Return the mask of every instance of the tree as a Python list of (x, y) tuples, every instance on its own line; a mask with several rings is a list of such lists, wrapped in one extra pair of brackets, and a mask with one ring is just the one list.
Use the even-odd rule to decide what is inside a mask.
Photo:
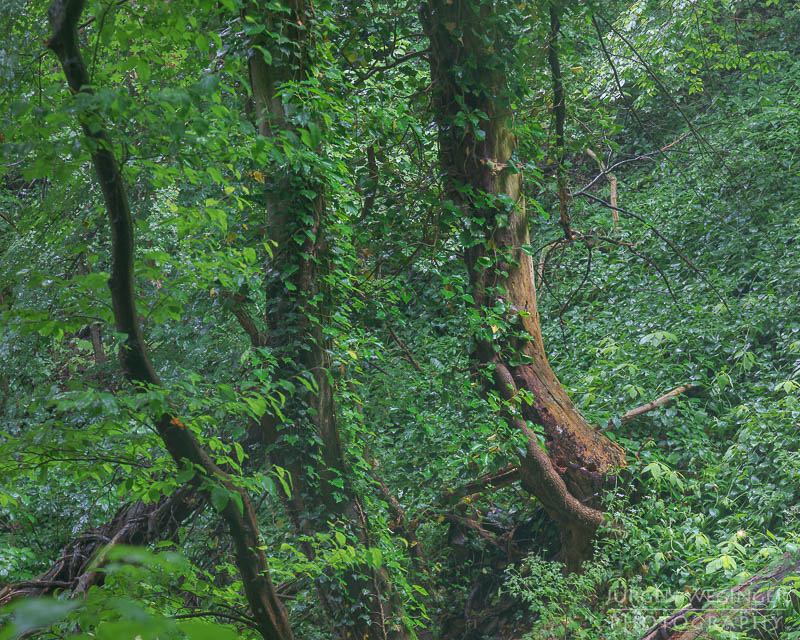
[[(418, 3), (209, 0), (145, 3), (128, 0), (58, 1), (66, 25), (50, 42), (65, 64), (45, 49), (47, 0), (9, 0), (11, 19), (0, 49), (0, 280), (0, 604), (1, 638), (50, 625), (50, 635), (185, 637), (460, 638), (575, 635), (623, 640), (632, 635), (676, 634), (685, 615), (729, 625), (723, 597), (736, 579), (774, 559), (779, 564), (740, 586), (766, 586), (765, 598), (790, 604), (795, 559), (782, 554), (796, 542), (797, 409), (796, 168), (797, 109), (790, 100), (800, 74), (792, 31), (799, 17), (786, 0), (747, 8), (704, 0), (679, 7), (451, 0)], [(731, 293), (731, 319), (710, 298), (701, 274)], [(618, 176), (624, 209), (618, 207), (603, 177)], [(669, 616), (647, 633), (642, 611)], [(624, 483), (614, 480), (626, 457), (613, 438), (631, 452)], [(614, 230), (608, 204), (627, 220)], [(697, 588), (720, 597), (684, 596)]]
[[(293, 636), (286, 611), (274, 588), (262, 544), (260, 530), (249, 495), (224, 471), (215, 463), (179, 417), (166, 410), (152, 418), (167, 450), (179, 466), (192, 471), (191, 476), (208, 488), (210, 494), (216, 486), (230, 495), (222, 503), (222, 514), (230, 530), (236, 550), (236, 558), (251, 611), (265, 640), (290, 640)], [(125, 184), (112, 150), (111, 141), (103, 125), (91, 111), (83, 114), (81, 123), (84, 133), (92, 142), (92, 161), (103, 193), (111, 238), (112, 268), (109, 286), (117, 331), (126, 336), (119, 355), (124, 374), (132, 382), (147, 386), (160, 386), (160, 381), (150, 361), (137, 313), (133, 274), (134, 230)], [(75, 94), (92, 92), (91, 82), (78, 43), (77, 29), (84, 6), (84, 0), (55, 0), (48, 13), (53, 34), (47, 45), (58, 57), (70, 88)]]
[[(525, 436), (525, 455), (521, 457), (522, 481), (527, 490), (534, 494), (561, 528), (564, 559), (569, 570), (577, 570), (590, 553), (592, 536), (603, 521), (599, 503), (600, 493), (614, 471), (625, 464), (623, 450), (587, 423), (553, 372), (546, 357), (537, 308), (528, 219), (521, 191), (522, 172), (515, 162), (514, 153), (517, 146), (513, 126), (513, 72), (507, 52), (511, 50), (515, 8), (512, 4), (458, 0), (451, 2), (427, 2), (422, 7), (422, 20), (430, 41), (431, 74), (434, 84), (441, 167), (448, 196), (469, 230), (464, 247), (474, 303), (486, 319), (486, 326), (476, 338), (475, 358), (485, 370), (496, 393), (509, 404), (509, 421)], [(543, 451), (532, 424), (544, 429), (547, 453)]]
[[(301, 141), (301, 150), (292, 158), (283, 158), (266, 186), (266, 244), (272, 248), (263, 268), (266, 334), (249, 331), (255, 347), (267, 347), (273, 356), (283, 363), (278, 375), (297, 384), (284, 416), (266, 413), (259, 426), (275, 460), (291, 471), (293, 489), (285, 504), (298, 535), (305, 541), (303, 547), (310, 560), (316, 556), (315, 536), (329, 529), (329, 521), (345, 527), (345, 532), (359, 545), (358, 556), (369, 559), (369, 522), (354, 490), (338, 428), (331, 372), (329, 325), (332, 307), (330, 291), (332, 245), (336, 242), (326, 208), (327, 171), (333, 179), (340, 178), (318, 158), (324, 147), (323, 136), (329, 116), (314, 108), (315, 92), (326, 91), (317, 78), (320, 63), (314, 59), (318, 26), (311, 3), (299, 0), (277, 11), (260, 12), (252, 6), (242, 15), (257, 26), (249, 44), (248, 67), (259, 132), (277, 147), (288, 140)], [(333, 580), (318, 584), (319, 595), (337, 633), (343, 637), (380, 638), (406, 636), (395, 619), (386, 571), (377, 563), (354, 559), (344, 578), (344, 594), (338, 594)]]

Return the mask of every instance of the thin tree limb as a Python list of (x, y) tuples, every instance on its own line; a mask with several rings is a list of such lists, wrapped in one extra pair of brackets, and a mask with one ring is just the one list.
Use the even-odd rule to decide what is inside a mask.
[(393, 339), (403, 351), (405, 353), (406, 357), (416, 371), (422, 373), (423, 371), (419, 364), (417, 363), (412, 354), (406, 345), (397, 335), (393, 328), (387, 323), (387, 327)]
[[(278, 598), (272, 583), (255, 513), (247, 492), (237, 485), (230, 476), (217, 466), (192, 433), (177, 417), (167, 411), (155, 420), (157, 430), (170, 454), (179, 466), (199, 467), (212, 485), (222, 485), (230, 495), (238, 495), (240, 502), (231, 498), (221, 511), (233, 539), (237, 563), (249, 605), (258, 623), (258, 630), (266, 640), (289, 640), (293, 637), (286, 610)], [(160, 386), (160, 381), (152, 365), (142, 333), (136, 306), (134, 286), (134, 229), (124, 180), (113, 152), (110, 138), (97, 113), (88, 110), (80, 116), (81, 125), (91, 149), (92, 162), (104, 197), (111, 237), (111, 275), (109, 282), (116, 327), (126, 338), (120, 349), (120, 359), (123, 371), (130, 381), (147, 386)], [(85, 0), (54, 0), (48, 14), (53, 35), (46, 44), (58, 57), (72, 93), (92, 93), (88, 72), (78, 44), (77, 25), (85, 5)]]
[[(639, 416), (664, 406), (667, 406), (675, 401), (677, 397), (687, 393), (698, 388), (698, 386), (690, 383), (679, 386), (654, 400), (646, 403), (628, 411), (619, 418), (621, 424), (627, 424), (631, 422)], [(611, 419), (608, 424), (608, 428), (612, 428), (615, 420)]]
[(717, 152), (713, 146), (699, 131), (694, 125), (652, 68), (628, 39), (607, 19), (601, 14), (597, 14), (608, 26), (630, 49), (665, 96), (669, 99), (672, 104), (678, 111), (696, 138), (712, 151), (723, 166), (727, 169), (727, 166), (722, 155)]
[(637, 220), (646, 225), (648, 229), (667, 244), (678, 257), (708, 285), (729, 313), (732, 315), (732, 312), (724, 298), (713, 284), (708, 279), (703, 272), (698, 268), (679, 250), (675, 244), (666, 237), (663, 233), (641, 216), (620, 207), (616, 207), (604, 200), (589, 193), (583, 192), (580, 195)]

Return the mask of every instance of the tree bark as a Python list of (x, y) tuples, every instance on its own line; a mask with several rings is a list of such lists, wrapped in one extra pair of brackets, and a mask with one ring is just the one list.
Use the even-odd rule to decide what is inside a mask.
[[(184, 486), (170, 496), (148, 504), (138, 501), (122, 506), (110, 521), (99, 527), (89, 529), (67, 545), (59, 558), (51, 567), (33, 579), (8, 585), (0, 591), (0, 607), (21, 597), (51, 595), (57, 590), (76, 591), (81, 584), (87, 585), (90, 580), (97, 584), (102, 580), (103, 573), (91, 572), (93, 559), (111, 543), (127, 545), (145, 545), (156, 541), (173, 539), (183, 522), (205, 504), (194, 487)], [(86, 575), (95, 576), (87, 580)]]
[[(465, 255), (475, 305), (487, 318), (487, 326), (477, 338), (475, 358), (485, 368), (496, 393), (510, 404), (509, 422), (526, 436), (527, 446), (519, 467), (523, 486), (536, 496), (562, 530), (562, 555), (569, 571), (577, 570), (591, 552), (591, 539), (604, 518), (599, 508), (599, 494), (616, 468), (626, 464), (623, 450), (587, 423), (548, 364), (542, 338), (534, 284), (527, 215), (521, 189), (522, 174), (510, 163), (517, 145), (511, 124), (513, 117), (507, 83), (510, 72), (505, 58), (514, 48), (490, 2), (479, 6), (465, 0), (428, 0), (421, 9), (423, 24), (431, 44), (430, 60), (439, 137), (440, 162), (448, 196), (459, 209), (473, 240), (465, 242)], [(507, 329), (491, 332), (491, 313), (502, 312)], [(532, 425), (542, 427), (546, 448), (544, 452)]]
[[(232, 498), (222, 511), (234, 542), (236, 561), (250, 608), (264, 640), (290, 640), (293, 636), (286, 611), (279, 599), (272, 583), (255, 513), (247, 492), (236, 485), (231, 477), (216, 465), (191, 432), (176, 416), (165, 413), (155, 418), (156, 428), (170, 454), (177, 464), (202, 469), (206, 481), (223, 486), (230, 494), (238, 493), (241, 499), (241, 507)], [(133, 278), (134, 257), (134, 234), (129, 202), (120, 168), (112, 151), (111, 141), (97, 113), (86, 112), (80, 118), (84, 133), (92, 148), (92, 161), (104, 197), (112, 243), (111, 270), (109, 286), (117, 331), (127, 336), (119, 354), (123, 371), (130, 380), (147, 385), (160, 385), (160, 381), (151, 363), (142, 334), (136, 307)], [(48, 14), (53, 35), (46, 44), (58, 57), (70, 88), (75, 93), (91, 93), (89, 76), (78, 45), (77, 25), (86, 0), (54, 0)]]
[[(283, 421), (267, 414), (262, 421), (264, 440), (273, 446), (273, 461), (291, 472), (293, 490), (285, 505), (298, 534), (310, 537), (329, 530), (331, 521), (340, 525), (362, 548), (370, 545), (369, 522), (351, 483), (337, 423), (334, 392), (329, 375), (330, 345), (322, 330), (332, 302), (323, 282), (329, 270), (325, 181), (317, 175), (304, 175), (288, 167), (273, 174), (266, 193), (267, 241), (276, 249), (265, 265), (266, 345), (284, 364), (280, 377), (298, 382)], [(259, 36), (251, 42), (248, 64), (260, 135), (275, 139), (296, 128), (288, 119), (279, 89), (288, 82), (306, 80), (313, 50), (313, 8), (308, 0), (291, 0), (288, 13), (278, 15), (249, 8), (250, 16), (259, 18), (270, 31), (281, 33), (292, 45), (276, 47), (273, 39)], [(344, 576), (344, 593), (339, 593), (334, 579), (317, 583), (317, 590), (338, 637), (365, 640), (408, 637), (404, 627), (396, 621), (397, 609), (385, 571), (356, 564)], [(304, 552), (312, 558), (316, 555), (312, 543), (303, 544)], [(261, 49), (269, 51), (272, 64), (267, 64)], [(310, 383), (311, 390), (298, 381), (301, 377)], [(314, 191), (313, 199), (307, 198), (307, 191)]]

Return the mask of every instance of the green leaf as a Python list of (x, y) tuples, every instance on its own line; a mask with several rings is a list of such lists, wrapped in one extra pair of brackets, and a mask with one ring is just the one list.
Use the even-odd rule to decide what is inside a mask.
[(239, 633), (229, 627), (209, 621), (201, 620), (189, 620), (178, 622), (177, 626), (186, 636), (188, 640), (236, 640), (240, 638)]
[(48, 626), (63, 619), (72, 611), (81, 606), (81, 602), (77, 602), (73, 600), (58, 600), (47, 597), (30, 597), (13, 603), (2, 610), (4, 614), (12, 613), (13, 637), (19, 638), (24, 637), (34, 630)]
[(218, 512), (222, 512), (228, 504), (230, 497), (229, 491), (225, 488), (219, 485), (213, 485), (210, 493), (211, 503)]

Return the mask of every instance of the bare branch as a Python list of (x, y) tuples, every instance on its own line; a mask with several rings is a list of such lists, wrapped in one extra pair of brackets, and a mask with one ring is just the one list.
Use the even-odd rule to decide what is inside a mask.
[[(689, 392), (698, 389), (698, 386), (690, 383), (679, 386), (656, 399), (628, 411), (620, 417), (621, 424), (628, 424), (641, 415), (659, 408), (667, 406), (674, 402), (678, 396)], [(612, 428), (614, 423), (612, 418), (608, 423), (608, 428)]]

